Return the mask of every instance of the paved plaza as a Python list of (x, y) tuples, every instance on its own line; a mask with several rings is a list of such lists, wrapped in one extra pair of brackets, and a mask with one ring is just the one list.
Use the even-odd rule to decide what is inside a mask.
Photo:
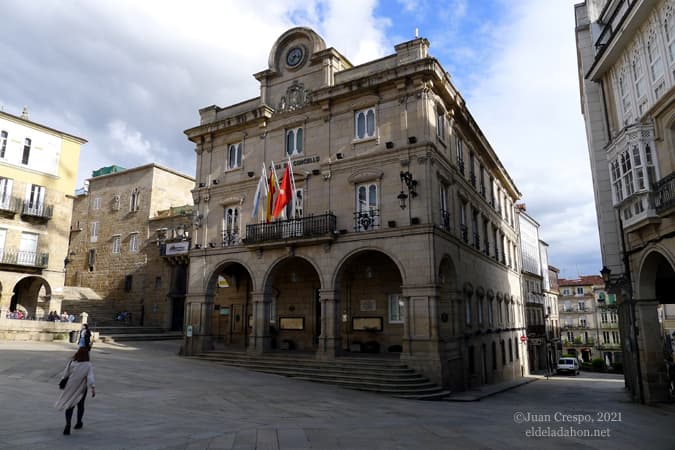
[[(87, 398), (84, 428), (63, 437), (64, 415), (52, 407), (59, 394), (57, 385), (60, 373), (75, 349), (70, 343), (0, 342), (0, 398), (4, 407), (0, 420), (0, 448), (17, 449), (231, 449), (243, 450), (348, 449), (533, 449), (552, 448), (599, 449), (674, 449), (675, 405), (645, 406), (628, 402), (622, 378), (602, 374), (546, 378), (473, 402), (430, 402), (405, 400), (243, 370), (177, 356), (178, 341), (115, 345), (97, 344), (91, 354), (96, 373), (97, 397)], [(584, 433), (596, 433), (599, 437), (584, 437)]]

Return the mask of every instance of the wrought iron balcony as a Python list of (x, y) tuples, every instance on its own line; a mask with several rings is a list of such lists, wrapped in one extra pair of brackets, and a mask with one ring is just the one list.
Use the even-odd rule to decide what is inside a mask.
[(497, 243), (495, 243), (494, 248), (494, 256), (495, 260), (499, 261), (499, 249)]
[(334, 234), (336, 231), (336, 217), (332, 212), (319, 215), (312, 215), (296, 219), (292, 219), (260, 224), (249, 224), (246, 228), (246, 237), (243, 241), (246, 245), (259, 243), (317, 237)]
[(468, 227), (464, 224), (460, 224), (460, 233), (461, 237), (464, 242), (468, 243)]
[(24, 216), (34, 217), (42, 219), (48, 220), (52, 218), (53, 210), (53, 205), (46, 205), (43, 203), (39, 203), (24, 201), (22, 210), (21, 214)]
[(479, 232), (474, 231), (473, 234), (473, 245), (476, 249), (480, 250), (480, 237), (478, 233)]
[(461, 174), (464, 175), (465, 173), (465, 165), (463, 160), (462, 159), (458, 159), (458, 168)]
[(356, 231), (369, 231), (374, 229), (379, 228), (379, 218), (380, 214), (378, 209), (373, 208), (354, 212), (354, 222), (355, 220), (354, 229)]
[(440, 212), (441, 218), (441, 227), (446, 231), (450, 231), (450, 216), (449, 211), (443, 209), (442, 208)]
[(654, 191), (653, 202), (657, 215), (672, 207), (675, 206), (675, 171), (654, 184)]
[(14, 248), (0, 248), (0, 263), (5, 264), (18, 265), (42, 268), (47, 267), (49, 258), (49, 253), (43, 252), (35, 252), (25, 251)]
[(222, 238), (222, 246), (225, 247), (240, 245), (242, 244), (242, 239), (238, 231), (223, 231)]
[(21, 200), (15, 197), (9, 196), (0, 199), (0, 213), (2, 213), (14, 215), (21, 210)]

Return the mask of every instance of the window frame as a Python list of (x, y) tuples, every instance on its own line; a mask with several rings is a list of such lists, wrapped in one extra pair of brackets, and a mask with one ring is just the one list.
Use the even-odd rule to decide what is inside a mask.
[[(285, 156), (297, 156), (303, 154), (304, 142), (304, 131), (302, 126), (298, 127), (286, 129), (285, 136)], [(292, 136), (292, 141), (289, 142), (289, 136)], [(289, 143), (292, 144), (292, 147), (289, 146)]]
[(131, 232), (129, 235), (129, 249), (130, 253), (139, 253), (140, 247), (140, 233), (138, 232)]
[[(226, 171), (238, 170), (242, 168), (243, 141), (227, 144), (226, 157)], [(234, 153), (234, 157), (232, 157), (233, 151)]]
[(131, 212), (135, 212), (139, 211), (140, 199), (140, 191), (137, 187), (132, 190), (130, 197), (129, 208), (130, 213)]
[[(356, 231), (358, 232), (369, 231), (379, 227), (379, 221), (380, 201), (379, 196), (380, 190), (379, 183), (375, 181), (371, 181), (367, 182), (361, 183), (355, 185), (355, 206), (356, 216), (359, 217), (364, 213), (368, 214), (372, 220), (372, 224), (365, 228), (358, 219), (356, 222)], [(362, 204), (360, 192), (362, 188), (364, 191), (366, 204)], [(374, 206), (372, 203), (373, 189), (374, 187)]]
[(21, 164), (24, 165), (29, 165), (30, 159), (30, 153), (32, 146), (32, 139), (27, 137), (26, 137), (24, 141), (23, 151), (22, 155)]
[[(369, 107), (360, 109), (354, 111), (354, 141), (363, 141), (378, 138), (377, 112), (375, 106), (371, 106)], [(362, 114), (363, 118), (363, 134), (360, 136), (359, 127), (359, 118)], [(369, 133), (369, 117), (372, 117), (372, 129)]]
[(8, 131), (4, 130), (0, 130), (0, 159), (5, 159), (7, 145), (8, 137)]
[(121, 234), (117, 234), (112, 236), (112, 248), (111, 250), (112, 254), (120, 254), (121, 252)]
[(100, 226), (100, 222), (96, 221), (92, 221), (94, 222), (90, 222), (90, 243), (94, 243), (98, 242), (98, 235)]
[(405, 311), (403, 298), (401, 293), (393, 293), (387, 295), (388, 303), (388, 324), (403, 324), (405, 320)]

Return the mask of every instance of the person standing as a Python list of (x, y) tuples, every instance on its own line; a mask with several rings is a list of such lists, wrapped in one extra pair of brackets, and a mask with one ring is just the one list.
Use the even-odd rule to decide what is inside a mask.
[(89, 351), (91, 348), (91, 337), (92, 333), (89, 329), (88, 324), (83, 323), (79, 334), (78, 345), (79, 348), (85, 348)]
[(73, 428), (80, 429), (83, 427), (84, 404), (88, 388), (91, 388), (91, 394), (93, 399), (95, 396), (95, 383), (93, 366), (90, 361), (88, 348), (84, 347), (80, 347), (67, 365), (62, 375), (62, 379), (68, 377), (67, 383), (55, 405), (56, 408), (61, 411), (65, 410), (66, 425), (63, 431), (63, 435), (70, 435), (71, 421), (74, 409), (77, 404), (77, 422)]

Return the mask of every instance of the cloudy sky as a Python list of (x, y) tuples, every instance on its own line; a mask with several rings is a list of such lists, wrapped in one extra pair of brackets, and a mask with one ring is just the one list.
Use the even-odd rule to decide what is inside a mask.
[(268, 52), (279, 35), (292, 26), (312, 26), (325, 40), (356, 64), (393, 53), (393, 45), (414, 38), (415, 28), (431, 42), (431, 54), (439, 59), (466, 100), (467, 105), (521, 191), (529, 214), (541, 224), (541, 237), (550, 244), (549, 259), (567, 277), (597, 273), (601, 265), (590, 170), (579, 100), (574, 37), (573, 0), (506, 0), (344, 0), (154, 1), (4, 0), (0, 42), (0, 108), (17, 116), (26, 105), (33, 120), (88, 139), (80, 160), (78, 186), (91, 175), (93, 169), (112, 164), (130, 167), (154, 161), (192, 175), (194, 171), (194, 150), (182, 132), (198, 123), (198, 108), (213, 104), (224, 106), (258, 96), (258, 83), (251, 75), (266, 68)]

